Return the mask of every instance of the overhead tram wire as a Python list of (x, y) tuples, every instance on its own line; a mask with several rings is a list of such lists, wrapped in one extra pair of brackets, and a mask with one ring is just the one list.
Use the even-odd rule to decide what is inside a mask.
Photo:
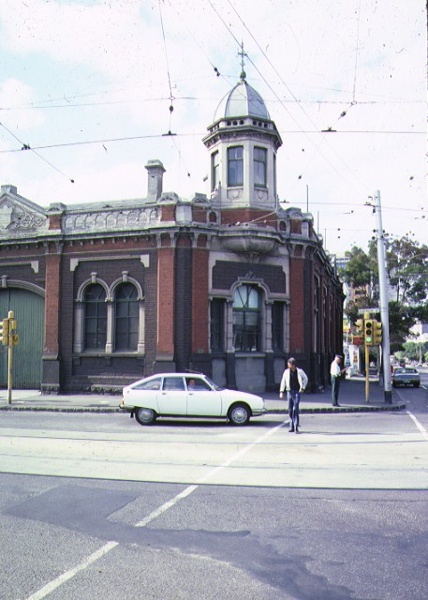
[(204, 57), (211, 66), (217, 78), (221, 78), (229, 83), (227, 78), (221, 73), (217, 67), (211, 60), (195, 36), (193, 31), (189, 27), (187, 21), (183, 19), (175, 4), (170, 0), (169, 1), (169, 5), (175, 12), (182, 22), (184, 26), (185, 26)]
[(342, 112), (336, 120), (326, 131), (333, 131), (333, 127), (335, 126), (338, 121), (346, 116), (349, 109), (357, 104), (356, 97), (356, 88), (358, 65), (359, 52), (360, 30), (361, 4), (361, 0), (359, 0), (358, 10), (357, 27), (357, 35), (355, 53), (354, 70), (353, 87), (352, 100), (347, 110), (343, 110)]
[[(270, 60), (263, 49), (242, 18), (230, 1), (230, 0), (227, 1), (239, 19), (246, 30), (254, 41), (266, 60), (304, 114), (308, 120), (315, 128), (315, 124), (305, 110), (299, 100), (294, 94)], [(288, 112), (282, 100), (253, 62), (249, 56), (249, 60), (261, 77), (262, 79), (273, 93), (285, 110)], [(343, 176), (323, 153), (321, 153), (339, 177), (346, 182), (346, 180)], [(231, 30), (213, 7), (211, 0), (207, 0), (220, 18), (231, 34), (233, 38), (237, 41)], [(315, 146), (315, 151), (320, 153), (320, 146), (323, 141), (327, 141), (324, 135), (319, 144)], [(347, 164), (342, 161), (348, 170), (354, 175), (354, 174)], [(300, 127), (299, 123), (295, 120), (293, 116), (289, 113), (293, 121)], [(314, 142), (307, 136), (306, 137), (313, 146)], [(301, 128), (302, 133), (306, 135), (305, 131)], [(328, 144), (333, 151), (335, 150)], [(342, 160), (340, 155), (338, 159)]]
[[(239, 13), (231, 3), (230, 0), (227, 1), (241, 22), (244, 27), (251, 37), (275, 73), (288, 91), (311, 124), (315, 127), (317, 127), (305, 110), (299, 100), (285, 82), (255, 37), (251, 32), (242, 18)], [(324, 131), (325, 135), (318, 146), (315, 146), (315, 150), (323, 155), (324, 158), (340, 178), (346, 183), (347, 181), (342, 174), (326, 156), (320, 149), (321, 142), (325, 140), (331, 150), (335, 153), (338, 158), (350, 173), (355, 177), (355, 174), (352, 170), (335, 151), (328, 142), (326, 136), (332, 129)], [(262, 74), (250, 58), (248, 57), (249, 60), (255, 69), (286, 111), (288, 112), (283, 101)], [(212, 0), (207, 0), (214, 11), (237, 43), (239, 43), (229, 26), (228, 26), (213, 5)], [(363, 183), (359, 181), (361, 188), (365, 193), (366, 189)], [(295, 123), (300, 126), (296, 121), (292, 115), (288, 113)], [(311, 144), (315, 143), (309, 138), (307, 138)], [(303, 129), (301, 133), (305, 133)]]
[[(162, 138), (164, 134), (153, 134), (155, 135), (150, 135), (132, 136), (120, 138), (110, 138), (93, 140), (73, 142), (69, 142), (40, 146), (30, 147), (24, 149), (30, 149), (33, 151), (37, 150), (64, 147), (80, 146), (83, 145), (98, 144), (118, 142), (146, 139)], [(23, 148), (18, 149), (0, 150), (0, 154), (5, 153), (10, 153), (21, 152)], [(194, 135), (192, 134), (180, 134), (181, 136), (190, 135)]]
[(172, 92), (172, 87), (170, 71), (165, 30), (163, 20), (161, 5), (162, 0), (158, 1), (160, 19), (164, 48), (166, 64), (168, 85), (170, 94), (169, 98), (170, 102), (169, 111), (169, 128), (167, 133), (163, 134), (164, 137), (169, 136), (173, 136), (173, 143), (176, 150), (178, 154), (179, 160), (183, 162), (188, 177), (192, 176), (184, 163), (181, 151), (175, 139), (176, 134), (172, 132), (172, 114), (174, 110), (174, 103), (173, 105), (175, 99)]
[(34, 154), (40, 159), (64, 177), (71, 183), (75, 183), (75, 180), (68, 177), (65, 173), (44, 157), (28, 144), (23, 142), (11, 131), (2, 123), (0, 122), (1, 127), (2, 127), (17, 141), (21, 144), (21, 149), (18, 151), (30, 151)]
[(170, 72), (168, 54), (166, 40), (165, 32), (162, 13), (161, 4), (162, 0), (158, 0), (159, 14), (164, 48), (165, 58), (166, 64), (167, 78), (169, 89), (169, 99), (170, 103), (169, 108), (169, 127), (167, 135), (174, 135), (171, 130), (172, 116), (174, 109), (173, 103), (175, 99), (172, 92), (172, 88)]
[[(118, 138), (110, 138), (90, 140), (70, 142), (65, 142), (54, 144), (49, 144), (24, 148), (25, 144), (16, 138), (22, 146), (21, 148), (6, 149), (0, 150), (0, 154), (18, 153), (25, 149), (33, 151), (47, 149), (85, 145), (122, 142), (144, 139), (153, 139), (165, 137), (165, 134), (154, 134), (135, 136), (126, 136)], [(378, 134), (412, 134), (426, 135), (425, 132), (419, 131), (341, 131), (337, 133), (358, 134), (367, 134), (371, 133)], [(203, 136), (205, 132), (195, 132), (193, 133), (180, 133), (174, 134), (175, 138), (186, 137)], [(280, 133), (285, 133), (289, 135), (294, 133), (301, 134), (303, 130), (281, 130)], [(307, 130), (302, 133), (321, 133), (317, 130)], [(3, 124), (0, 123), (6, 130)]]

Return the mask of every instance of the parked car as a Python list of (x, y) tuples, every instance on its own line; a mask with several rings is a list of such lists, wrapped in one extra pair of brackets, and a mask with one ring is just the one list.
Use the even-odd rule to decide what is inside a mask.
[(420, 387), (420, 375), (416, 368), (410, 367), (397, 367), (394, 371), (392, 375), (392, 384), (395, 388), (400, 385), (411, 385), (415, 387)]
[(140, 425), (150, 425), (159, 417), (206, 418), (225, 418), (235, 425), (244, 425), (248, 423), (251, 417), (260, 416), (266, 412), (264, 401), (260, 396), (244, 392), (226, 389), (217, 385), (206, 376), (202, 374), (186, 373), (165, 373), (147, 377), (123, 388), (123, 396), (120, 408), (125, 411), (130, 412)]

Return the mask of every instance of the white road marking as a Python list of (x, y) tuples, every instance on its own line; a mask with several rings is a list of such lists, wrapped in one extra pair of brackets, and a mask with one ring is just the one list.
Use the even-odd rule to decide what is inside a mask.
[(428, 432), (415, 416), (414, 414), (407, 410), (406, 411), (406, 412), (410, 417), (415, 424), (418, 429), (424, 436), (428, 441)]
[(102, 557), (118, 545), (118, 542), (109, 542), (89, 556), (81, 563), (69, 571), (65, 572), (47, 584), (42, 588), (27, 598), (27, 600), (40, 600), (44, 598), (64, 583), (71, 579), (73, 577), (79, 572), (85, 569), (90, 565)]
[[(200, 484), (205, 482), (218, 472), (229, 466), (236, 460), (248, 452), (255, 446), (261, 443), (267, 438), (284, 426), (288, 421), (288, 419), (268, 431), (260, 437), (237, 452), (227, 459), (219, 466), (214, 468), (209, 472), (198, 480), (197, 484), (189, 486), (170, 500), (151, 513), (144, 519), (138, 522), (135, 526), (140, 527), (146, 526), (155, 519), (177, 504), (179, 501), (193, 493), (198, 488)], [(26, 600), (42, 600), (63, 584), (68, 581), (77, 574), (118, 546), (120, 543), (111, 541), (100, 548), (85, 559), (77, 566), (63, 573), (27, 598)]]

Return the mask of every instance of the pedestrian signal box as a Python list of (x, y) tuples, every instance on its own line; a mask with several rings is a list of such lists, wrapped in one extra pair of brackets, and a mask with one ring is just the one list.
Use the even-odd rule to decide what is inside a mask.
[(366, 320), (364, 323), (364, 341), (366, 346), (370, 346), (373, 345), (373, 321), (371, 320)]
[(4, 346), (9, 344), (9, 320), (7, 317), (6, 319), (0, 320), (0, 336), (1, 342)]
[(358, 319), (356, 322), (356, 326), (358, 333), (363, 334), (364, 330), (364, 320), (362, 319)]
[(381, 345), (382, 341), (382, 323), (376, 320), (373, 320), (373, 344), (376, 345)]

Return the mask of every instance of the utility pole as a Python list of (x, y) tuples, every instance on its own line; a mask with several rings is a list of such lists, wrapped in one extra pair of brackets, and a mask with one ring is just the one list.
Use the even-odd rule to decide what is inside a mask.
[(377, 216), (377, 249), (378, 261), (379, 281), (380, 311), (382, 327), (382, 357), (383, 369), (384, 391), (384, 400), (386, 404), (392, 404), (392, 391), (390, 361), (390, 344), (389, 321), (388, 290), (388, 286), (386, 264), (385, 248), (382, 223), (380, 192), (379, 189), (375, 194), (375, 204), (374, 209)]
[(370, 321), (370, 313), (365, 311), (364, 316), (364, 329), (363, 333), (364, 339), (365, 361), (365, 400), (367, 404), (369, 401), (369, 348), (370, 344), (368, 343), (366, 327), (369, 322), (372, 328), (372, 321)]

